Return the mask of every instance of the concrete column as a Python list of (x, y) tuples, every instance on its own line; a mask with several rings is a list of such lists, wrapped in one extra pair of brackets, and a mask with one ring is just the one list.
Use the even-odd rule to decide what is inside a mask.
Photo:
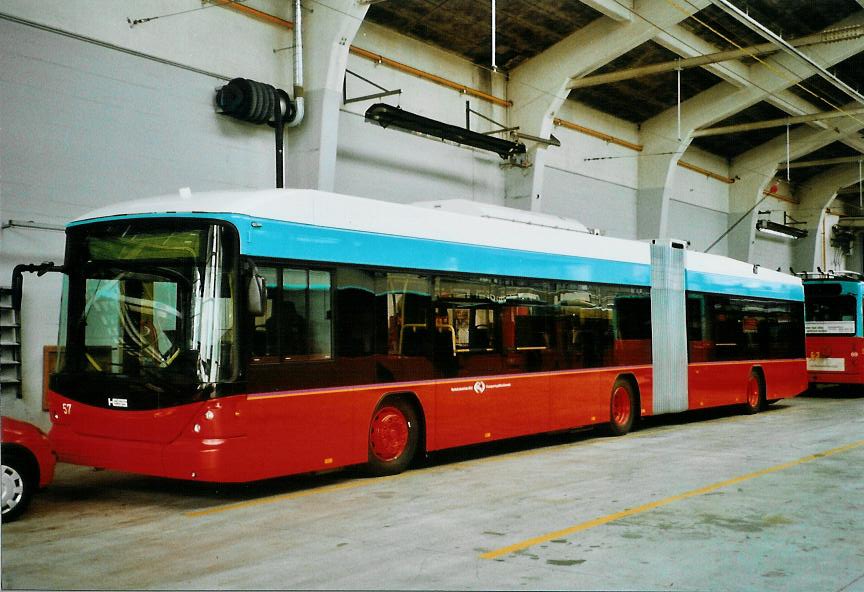
[(637, 237), (641, 239), (668, 238), (668, 221), (669, 203), (674, 184), (678, 161), (690, 142), (689, 137), (679, 142), (659, 138), (644, 144), (643, 154), (639, 157), (638, 168), (637, 215)]
[[(554, 116), (569, 95), (567, 84), (571, 78), (586, 75), (652, 38), (657, 34), (657, 29), (677, 24), (707, 5), (708, 0), (691, 0), (686, 7), (671, 4), (666, 0), (643, 0), (634, 4), (633, 8), (642, 17), (621, 18), (620, 6), (609, 14), (614, 3), (598, 0), (600, 4), (609, 5), (605, 13), (611, 16), (599, 18), (518, 67), (510, 74), (509, 97), (513, 102), (510, 115), (510, 124), (520, 126), (521, 131), (546, 138), (552, 132)], [(507, 205), (538, 211), (542, 210), (543, 183), (546, 147), (538, 147), (531, 151), (529, 160), (532, 164), (529, 174), (516, 168), (507, 173)]]
[(762, 200), (776, 170), (776, 165), (764, 165), (762, 169), (737, 179), (735, 183), (730, 186), (730, 211), (728, 217), (728, 227), (737, 224), (726, 237), (728, 256), (742, 261), (749, 262), (753, 260), (753, 247), (755, 243), (755, 227), (759, 207), (752, 207)]
[[(824, 268), (832, 266), (828, 253), (830, 249), (830, 237), (831, 229), (836, 222), (836, 216), (827, 215), (827, 210), (840, 189), (853, 183), (858, 180), (859, 169), (857, 164), (848, 164), (831, 168), (810, 179), (798, 193), (800, 200), (796, 210), (801, 212), (800, 218), (809, 222), (805, 228), (809, 236), (796, 242), (793, 248), (793, 267), (798, 271), (813, 271), (818, 266)], [(853, 252), (858, 245), (853, 246)]]
[(349, 49), (368, 9), (368, 4), (359, 4), (353, 0), (333, 0), (327, 5), (314, 2), (311, 10), (303, 12), (305, 117), (297, 127), (286, 128), (285, 141), (285, 178), (287, 187), (318, 189), (331, 192), (335, 184), (339, 121), (343, 82)]
[(505, 170), (505, 204), (509, 207), (525, 210), (542, 211), (542, 193), (546, 156), (546, 146), (535, 146), (529, 148), (524, 158), (524, 162), (528, 166), (522, 166), (514, 164)]

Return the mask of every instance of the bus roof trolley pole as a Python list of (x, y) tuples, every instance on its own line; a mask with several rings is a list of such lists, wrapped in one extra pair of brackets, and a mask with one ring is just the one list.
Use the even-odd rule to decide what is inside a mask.
[(12, 305), (14, 309), (20, 311), (22, 299), (23, 285), (23, 272), (36, 273), (38, 277), (50, 272), (66, 273), (65, 267), (56, 265), (52, 262), (44, 262), (40, 264), (21, 264), (14, 266), (12, 274)]

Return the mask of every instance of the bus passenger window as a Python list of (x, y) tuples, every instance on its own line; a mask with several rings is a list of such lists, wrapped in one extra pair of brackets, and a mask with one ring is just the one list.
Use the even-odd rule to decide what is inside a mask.
[(259, 273), (265, 278), (266, 296), (265, 314), (253, 320), (252, 361), (269, 361), (263, 358), (280, 358), (284, 360), (305, 359), (327, 359), (331, 357), (332, 344), (331, 327), (331, 274), (325, 271), (264, 267), (259, 267)]
[(376, 278), (376, 316), (381, 329), (378, 334), (378, 352), (390, 356), (428, 356), (431, 345), (428, 323), (431, 298), (429, 292), (429, 281), (427, 277), (401, 273), (379, 273)]
[(331, 286), (330, 273), (323, 271), (309, 271), (309, 336), (308, 353), (316, 357), (329, 358), (331, 354)]
[(336, 327), (337, 355), (347, 357), (371, 356), (374, 352), (375, 322), (375, 277), (374, 272), (346, 267), (337, 270), (336, 311), (337, 316)]
[(259, 267), (259, 274), (265, 278), (266, 301), (264, 315), (254, 318), (254, 323), (252, 343), (252, 358), (279, 356), (278, 345), (278, 333), (276, 329), (276, 322), (274, 302), (278, 291), (278, 282), (277, 269), (270, 267)]
[(306, 270), (282, 269), (282, 295), (280, 313), (282, 317), (281, 321), (282, 355), (287, 356), (307, 354), (307, 320), (308, 316), (306, 299), (308, 284)]

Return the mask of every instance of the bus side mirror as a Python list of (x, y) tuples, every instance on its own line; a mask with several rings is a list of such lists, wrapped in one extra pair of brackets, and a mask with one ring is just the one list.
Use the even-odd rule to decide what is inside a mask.
[(266, 291), (265, 278), (257, 273), (257, 268), (253, 268), (252, 273), (250, 273), (247, 288), (247, 304), (248, 312), (254, 316), (261, 316), (265, 314), (266, 310), (266, 302), (267, 296)]

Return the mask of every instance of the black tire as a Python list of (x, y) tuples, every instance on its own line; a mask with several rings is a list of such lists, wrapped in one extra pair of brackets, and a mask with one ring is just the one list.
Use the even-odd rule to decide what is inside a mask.
[(416, 454), (420, 437), (420, 425), (415, 407), (404, 399), (398, 398), (390, 398), (381, 402), (375, 410), (370, 421), (368, 436), (368, 472), (374, 476), (396, 475), (407, 469)]
[(7, 523), (18, 519), (27, 508), (38, 485), (38, 473), (34, 470), (32, 461), (18, 449), (5, 447), (2, 451), (2, 522)]
[(752, 370), (748, 378), (745, 402), (742, 407), (744, 414), (754, 414), (758, 413), (766, 407), (766, 391), (764, 381), (760, 373), (756, 370)]
[(635, 392), (632, 383), (628, 380), (622, 378), (618, 378), (612, 388), (610, 399), (610, 420), (608, 426), (609, 433), (614, 436), (622, 436), (630, 432), (634, 424), (638, 411), (638, 404)]

